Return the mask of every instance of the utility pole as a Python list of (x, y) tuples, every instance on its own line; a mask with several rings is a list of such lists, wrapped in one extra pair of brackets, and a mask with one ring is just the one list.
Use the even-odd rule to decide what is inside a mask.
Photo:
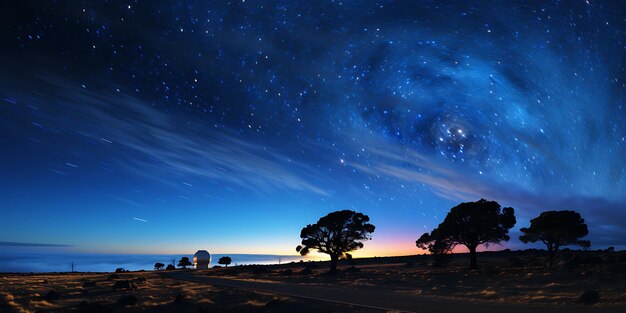
[(74, 262), (72, 262), (71, 265), (71, 271), (73, 274), (74, 270)]

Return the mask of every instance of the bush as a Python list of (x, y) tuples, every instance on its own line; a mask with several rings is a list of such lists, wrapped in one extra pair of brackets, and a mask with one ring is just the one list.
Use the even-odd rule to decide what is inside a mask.
[(510, 266), (515, 267), (522, 267), (526, 265), (526, 262), (525, 262), (521, 259), (517, 257), (512, 257), (508, 259)]
[(310, 275), (314, 272), (309, 268), (306, 268), (304, 269), (298, 273), (301, 275)]
[(237, 269), (230, 269), (224, 272), (227, 275), (237, 276), (239, 274), (239, 270)]
[(44, 297), (45, 300), (49, 302), (55, 301), (60, 299), (61, 298), (59, 293), (53, 290), (49, 290)]
[(450, 263), (452, 259), (452, 255), (450, 254), (437, 254), (435, 255), (434, 256), (435, 260), (434, 261), (432, 264), (433, 267), (445, 267)]
[(87, 288), (90, 287), (96, 287), (96, 282), (94, 281), (86, 281), (83, 283), (83, 287)]
[(137, 302), (137, 297), (133, 295), (125, 295), (121, 297), (120, 297), (118, 301), (118, 304), (122, 306), (134, 306)]
[(315, 263), (311, 262), (308, 262), (305, 266), (305, 268), (311, 269), (315, 269), (319, 267), (319, 265)]
[(349, 273), (357, 273), (362, 271), (360, 269), (353, 266), (344, 270), (346, 271), (344, 272)]
[(588, 305), (592, 305), (598, 302), (599, 302), (600, 296), (598, 291), (594, 290), (589, 290), (582, 293), (579, 298), (578, 303)]
[(118, 279), (121, 277), (117, 274), (112, 274), (108, 276), (108, 280), (111, 280)]
[(294, 273), (293, 272), (291, 269), (288, 269), (284, 270), (280, 273), (286, 276), (290, 276)]
[(134, 284), (127, 280), (120, 280), (115, 283), (112, 288), (116, 290), (123, 289), (135, 289), (136, 287)]
[(622, 253), (617, 259), (617, 262), (626, 262), (626, 253)]
[(173, 302), (175, 304), (180, 304), (185, 302), (185, 296), (182, 294), (177, 294)]
[(176, 269), (174, 265), (170, 264), (168, 264), (166, 268), (166, 270), (174, 270)]
[(263, 274), (268, 273), (268, 271), (266, 267), (262, 266), (254, 266), (252, 270), (252, 273), (255, 274)]
[(115, 273), (121, 273), (128, 272), (128, 270), (126, 270), (123, 268), (116, 268)]

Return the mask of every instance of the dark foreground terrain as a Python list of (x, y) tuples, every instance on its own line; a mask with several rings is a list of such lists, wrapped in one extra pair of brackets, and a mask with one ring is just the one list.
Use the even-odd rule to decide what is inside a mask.
[[(468, 271), (467, 255), (454, 255), (445, 267), (432, 267), (433, 256), (414, 256), (356, 259), (350, 262), (343, 260), (336, 275), (327, 275), (328, 262), (307, 262), (268, 266), (243, 266), (213, 269), (206, 271), (177, 271), (109, 273), (0, 274), (0, 312), (342, 312), (370, 312), (391, 311), (398, 308), (409, 311), (418, 311), (428, 308), (429, 312), (493, 311), (511, 309), (548, 312), (618, 312), (626, 308), (626, 255), (622, 252), (586, 252), (566, 251), (561, 254), (558, 264), (551, 268), (546, 267), (542, 251), (532, 251), (480, 253), (478, 271)], [(407, 303), (394, 306), (394, 301)]]

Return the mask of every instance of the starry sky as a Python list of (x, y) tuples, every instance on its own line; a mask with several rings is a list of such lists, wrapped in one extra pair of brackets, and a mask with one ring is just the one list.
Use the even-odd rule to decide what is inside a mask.
[(621, 1), (297, 1), (20, 1), (3, 1), (0, 59), (0, 238), (4, 249), (33, 249), (112, 253), (189, 253), (201, 248), (218, 253), (295, 254), (300, 228), (335, 210), (352, 209), (368, 214), (377, 227), (372, 239), (357, 255), (416, 254), (415, 239), (438, 225), (452, 206), (484, 197), (515, 208), (518, 222), (506, 247), (521, 248), (519, 229), (544, 210), (578, 210), (589, 224), (592, 248), (626, 247), (626, 212), (625, 3)]

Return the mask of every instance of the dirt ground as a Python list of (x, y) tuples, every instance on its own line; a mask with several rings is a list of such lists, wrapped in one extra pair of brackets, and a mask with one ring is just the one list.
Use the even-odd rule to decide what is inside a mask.
[[(594, 307), (626, 305), (626, 258), (623, 253), (577, 252), (563, 252), (554, 268), (546, 266), (542, 251), (480, 253), (479, 258), (479, 270), (472, 271), (467, 268), (469, 261), (467, 255), (455, 255), (446, 267), (432, 267), (433, 256), (414, 256), (358, 259), (341, 262), (338, 275), (328, 275), (328, 262), (307, 262), (268, 266), (243, 266), (211, 269), (207, 271), (194, 271), (193, 275), (268, 282), (281, 282), (314, 286), (344, 286), (352, 288), (393, 291), (412, 295), (471, 301), (559, 306), (584, 305), (579, 303), (580, 295), (586, 291), (597, 291), (601, 297)], [(0, 274), (0, 312), (380, 312), (372, 309), (333, 303), (177, 280), (164, 275), (166, 270), (123, 273), (61, 273), (39, 274)]]
[(399, 291), (412, 294), (477, 301), (566, 305), (576, 304), (583, 292), (593, 290), (599, 292), (600, 300), (596, 305), (626, 304), (626, 262), (618, 262), (620, 253), (576, 252), (564, 252), (555, 266), (551, 268), (546, 265), (543, 251), (481, 253), (479, 257), (479, 270), (474, 271), (468, 270), (469, 257), (465, 255), (455, 255), (446, 267), (432, 267), (433, 256), (423, 256), (357, 259), (352, 262), (342, 261), (338, 275), (328, 275), (328, 262), (309, 262), (268, 267), (266, 272), (252, 266), (213, 270), (206, 275), (232, 278), (271, 281), (283, 281), (313, 285), (340, 285)]
[[(100, 274), (76, 273), (54, 274), (0, 274), (0, 312), (164, 312), (192, 312), (196, 313), (207, 312), (373, 312), (371, 310), (349, 306), (248, 291), (175, 280), (164, 277), (159, 273), (150, 271), (115, 274), (106, 273)], [(118, 282), (122, 282), (119, 286), (128, 288), (114, 289), (113, 286)], [(51, 291), (58, 293), (58, 299), (52, 295), (47, 295)], [(129, 296), (134, 296), (136, 300), (135, 304)], [(119, 303), (125, 299), (128, 303)]]

